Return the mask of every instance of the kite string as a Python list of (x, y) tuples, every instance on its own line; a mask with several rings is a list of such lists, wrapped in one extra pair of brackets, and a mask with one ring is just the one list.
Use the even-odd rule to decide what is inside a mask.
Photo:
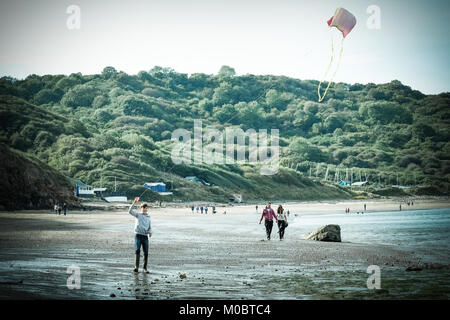
[(343, 50), (343, 43), (345, 38), (342, 38), (341, 43), (341, 47), (337, 66), (331, 78), (323, 95), (320, 94), (321, 84), (324, 82), (327, 75), (330, 70), (333, 61), (334, 53), (334, 48), (333, 39), (331, 39), (331, 43), (332, 51), (331, 55), (330, 62), (322, 80), (319, 84), (318, 87), (318, 95), (319, 99), (318, 102), (321, 102), (325, 97), (329, 88), (332, 83), (335, 76), (339, 68), (342, 56)]
[(334, 48), (333, 39), (331, 36), (331, 55), (329, 64), (325, 73), (323, 77), (318, 86), (318, 90), (319, 102), (321, 102), (322, 101), (324, 97), (321, 97), (320, 90), (322, 82), (325, 80), (326, 76), (327, 76), (332, 64), (334, 55)]
[(139, 197), (140, 199), (142, 196), (148, 189), (146, 188), (144, 191), (144, 193), (143, 191)]

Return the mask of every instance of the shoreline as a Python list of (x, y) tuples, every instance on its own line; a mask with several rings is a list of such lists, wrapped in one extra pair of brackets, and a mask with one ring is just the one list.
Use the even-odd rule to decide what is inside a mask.
[[(402, 206), (402, 210), (416, 210), (442, 208), (450, 208), (450, 197), (431, 197), (427, 196), (422, 198), (418, 197), (405, 199), (405, 197), (377, 199), (349, 199), (335, 200), (287, 201), (271, 201), (272, 206), (282, 204), (284, 208), (292, 207), (297, 208), (302, 208), (308, 205), (308, 211), (317, 211), (317, 206), (322, 205), (336, 205), (340, 210), (342, 206), (349, 206), (354, 208), (354, 206), (368, 204), (366, 212), (382, 211), (389, 207), (394, 211), (398, 211), (400, 203)], [(159, 206), (153, 202), (147, 202), (149, 206), (152, 210), (173, 209), (189, 209), (193, 206), (204, 206), (220, 208), (243, 208), (246, 212), (246, 209), (253, 208), (257, 205), (260, 212), (265, 205), (263, 201), (259, 202), (225, 203), (203, 202), (197, 201), (195, 202), (171, 203), (163, 203)], [(68, 210), (74, 212), (111, 211), (122, 211), (127, 209), (132, 203), (107, 203), (99, 201), (89, 202), (87, 201), (83, 203), (86, 210), (78, 208)], [(52, 213), (56, 215), (50, 207), (49, 209), (29, 210), (20, 210), (0, 211), (0, 214), (5, 213)], [(370, 204), (374, 204), (381, 209), (375, 210), (370, 209)], [(405, 202), (407, 199), (412, 200), (415, 204), (408, 206)]]

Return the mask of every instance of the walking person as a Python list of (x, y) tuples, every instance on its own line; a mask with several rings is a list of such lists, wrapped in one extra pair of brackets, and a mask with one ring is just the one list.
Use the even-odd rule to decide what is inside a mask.
[(191, 210), (193, 214), (194, 212), (194, 206), (191, 206)]
[(61, 213), (61, 209), (62, 209), (60, 205), (58, 205), (58, 215), (62, 214)]
[(202, 205), (200, 208), (201, 214), (203, 214), (203, 209), (204, 209)]
[(64, 203), (63, 208), (64, 216), (66, 216), (67, 209), (67, 205), (68, 204)]
[(128, 213), (135, 217), (135, 226), (134, 230), (135, 234), (135, 265), (134, 272), (138, 272), (140, 259), (140, 250), (142, 245), (144, 253), (144, 262), (143, 269), (144, 273), (149, 273), (147, 269), (149, 246), (149, 239), (152, 235), (151, 222), (150, 216), (148, 213), (148, 207), (147, 203), (141, 204), (140, 208), (140, 212), (135, 211), (133, 208), (135, 204), (139, 201), (139, 198), (135, 198), (134, 202), (133, 202), (128, 211)]
[(208, 212), (208, 207), (205, 207), (205, 214), (209, 213)]
[(58, 206), (56, 203), (54, 206), (54, 211), (56, 215), (58, 212)]
[(271, 203), (269, 202), (268, 202), (265, 209), (263, 210), (259, 224), (261, 224), (262, 219), (265, 218), (265, 226), (266, 230), (267, 240), (270, 240), (273, 224), (273, 219), (274, 217), (276, 221), (278, 221), (274, 211), (271, 207)]
[(196, 211), (198, 215), (199, 212), (199, 207), (196, 207)]
[(280, 241), (283, 240), (284, 236), (285, 229), (287, 226), (287, 217), (281, 204), (277, 209), (277, 217), (279, 232)]

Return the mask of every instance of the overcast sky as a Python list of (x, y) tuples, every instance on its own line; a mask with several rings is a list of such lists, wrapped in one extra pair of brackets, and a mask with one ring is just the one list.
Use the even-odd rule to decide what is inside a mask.
[[(23, 78), (30, 74), (69, 74), (76, 71), (85, 74), (99, 73), (107, 65), (131, 74), (150, 69), (156, 65), (172, 68), (179, 72), (216, 74), (223, 64), (235, 68), (237, 74), (263, 74), (284, 75), (301, 79), (321, 79), (328, 64), (331, 52), (331, 38), (335, 38), (335, 45), (339, 50), (341, 34), (335, 29), (329, 28), (326, 22), (338, 7), (344, 7), (357, 17), (357, 25), (345, 39), (343, 58), (335, 80), (350, 83), (382, 83), (397, 79), (403, 83), (428, 94), (450, 91), (449, 55), (450, 51), (450, 0), (322, 0), (318, 1), (288, 0), (128, 0), (124, 1), (112, 0), (37, 0), (33, 1), (13, 0), (1, 0), (0, 5), (0, 76), (8, 75)], [(70, 4), (80, 7), (80, 29), (68, 29), (67, 22), (71, 15), (66, 12)], [(366, 13), (370, 5), (376, 5), (380, 10), (380, 29), (369, 28), (367, 24), (373, 13)]]

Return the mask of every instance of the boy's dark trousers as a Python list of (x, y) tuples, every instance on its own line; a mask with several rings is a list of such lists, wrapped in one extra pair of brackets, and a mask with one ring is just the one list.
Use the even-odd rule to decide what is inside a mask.
[(140, 250), (141, 246), (143, 247), (144, 255), (144, 267), (143, 265), (144, 270), (147, 270), (148, 255), (149, 247), (148, 235), (135, 234), (135, 270), (137, 271), (139, 267), (140, 257)]
[(265, 220), (265, 224), (266, 230), (267, 239), (270, 240), (270, 238), (272, 230), (273, 225), (273, 221), (269, 220)]

